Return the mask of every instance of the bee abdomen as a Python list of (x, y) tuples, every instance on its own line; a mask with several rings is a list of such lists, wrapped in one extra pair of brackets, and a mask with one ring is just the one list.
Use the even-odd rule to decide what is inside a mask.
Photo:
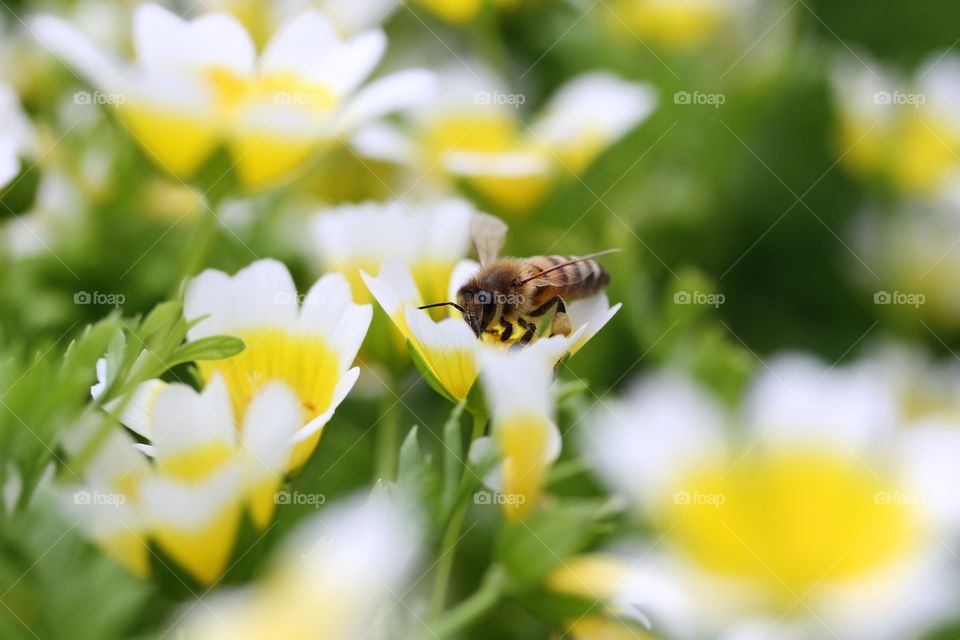
[[(595, 259), (586, 259), (578, 262), (574, 262), (554, 271), (550, 275), (558, 294), (568, 300), (572, 300), (591, 296), (610, 282), (610, 274)], [(537, 270), (543, 271), (577, 259), (577, 256), (555, 256), (538, 256), (528, 260)]]

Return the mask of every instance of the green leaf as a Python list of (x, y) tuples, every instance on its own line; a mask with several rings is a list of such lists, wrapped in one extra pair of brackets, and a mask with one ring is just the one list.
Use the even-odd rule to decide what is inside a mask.
[(224, 359), (238, 354), (244, 350), (245, 344), (241, 339), (231, 336), (211, 336), (187, 343), (176, 350), (172, 357), (172, 361), (166, 364), (170, 367), (187, 362)]
[(602, 520), (610, 514), (603, 503), (592, 500), (561, 503), (532, 512), (524, 520), (506, 525), (499, 535), (496, 545), (496, 556), (519, 587), (530, 590), (540, 585), (547, 575), (567, 558), (585, 548), (602, 530)]
[(398, 483), (402, 485), (407, 485), (414, 484), (417, 478), (423, 470), (423, 462), (422, 455), (417, 438), (418, 430), (418, 426), (413, 426), (408, 433), (401, 446), (399, 454), (398, 473)]
[(434, 374), (432, 370), (420, 353), (415, 347), (410, 339), (406, 338), (405, 343), (415, 366), (431, 388), (449, 401), (454, 404), (458, 404), (460, 402), (454, 398)]
[(169, 301), (157, 305), (148, 315), (139, 328), (138, 335), (144, 342), (148, 342), (151, 338), (163, 332), (167, 332), (176, 325), (181, 318), (182, 310), (182, 305), (177, 301)]
[(482, 420), (486, 421), (488, 418), (488, 409), (483, 385), (479, 382), (479, 376), (470, 389), (465, 400), (467, 410), (478, 420)]

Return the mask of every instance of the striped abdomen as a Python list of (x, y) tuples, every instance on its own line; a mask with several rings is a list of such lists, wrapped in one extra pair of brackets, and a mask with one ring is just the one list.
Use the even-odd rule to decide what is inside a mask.
[[(594, 259), (587, 259), (582, 261), (573, 263), (551, 272), (546, 277), (550, 279), (550, 284), (544, 288), (551, 288), (566, 301), (570, 301), (588, 297), (596, 293), (610, 281), (609, 273)], [(534, 272), (545, 271), (558, 265), (576, 260), (578, 256), (537, 256), (526, 260), (527, 264), (532, 267)]]

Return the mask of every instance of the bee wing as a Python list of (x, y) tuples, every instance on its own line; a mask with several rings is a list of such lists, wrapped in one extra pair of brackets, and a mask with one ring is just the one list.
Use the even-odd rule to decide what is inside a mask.
[(472, 217), (470, 227), (471, 237), (482, 267), (495, 261), (506, 241), (507, 225), (497, 218), (488, 214), (478, 213)]

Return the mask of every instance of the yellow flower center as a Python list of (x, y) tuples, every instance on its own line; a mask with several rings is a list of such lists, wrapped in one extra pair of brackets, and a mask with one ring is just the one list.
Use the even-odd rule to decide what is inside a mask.
[(911, 497), (897, 493), (860, 460), (848, 456), (808, 450), (752, 454), (726, 467), (700, 468), (679, 484), (677, 494), (666, 496), (660, 512), (667, 538), (707, 570), (724, 576), (749, 580), (763, 589), (771, 607), (786, 609), (818, 583), (857, 578), (881, 568), (917, 542), (919, 533)]
[[(240, 354), (224, 360), (199, 362), (200, 372), (206, 381), (215, 373), (221, 373), (229, 390), (237, 423), (242, 424), (245, 411), (254, 394), (268, 381), (279, 380), (290, 386), (300, 399), (304, 411), (305, 421), (311, 420), (328, 409), (339, 377), (339, 360), (337, 352), (318, 336), (297, 336), (275, 329), (241, 331), (236, 335), (245, 342), (246, 348)], [(306, 461), (319, 439), (318, 433), (297, 445), (290, 468), (296, 468)]]

